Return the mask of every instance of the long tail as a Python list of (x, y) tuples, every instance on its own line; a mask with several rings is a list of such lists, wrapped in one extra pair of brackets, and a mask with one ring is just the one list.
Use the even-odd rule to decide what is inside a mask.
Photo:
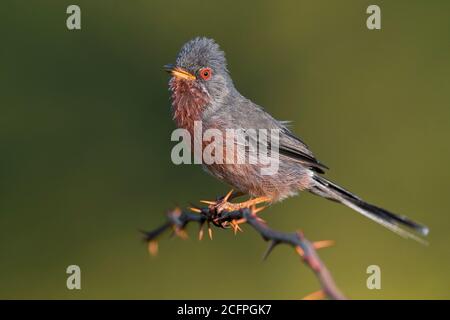
[(405, 238), (410, 238), (426, 245), (427, 242), (415, 234), (401, 228), (404, 227), (411, 229), (424, 236), (428, 235), (429, 229), (425, 226), (414, 221), (404, 216), (395, 214), (371, 204), (367, 203), (357, 196), (321, 176), (315, 174), (313, 177), (314, 182), (309, 191), (315, 194), (336, 202), (342, 203), (363, 215)]

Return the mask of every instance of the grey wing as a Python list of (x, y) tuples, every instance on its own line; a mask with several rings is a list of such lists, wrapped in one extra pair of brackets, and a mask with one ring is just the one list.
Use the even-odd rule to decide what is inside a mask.
[[(293, 134), (286, 126), (286, 122), (276, 120), (261, 107), (244, 98), (238, 104), (234, 104), (227, 112), (227, 116), (232, 117), (231, 121), (234, 127), (252, 129), (279, 129), (280, 131), (278, 152), (282, 155), (307, 167), (319, 173), (323, 173), (328, 167), (317, 160), (312, 152), (304, 142)], [(268, 148), (271, 148), (269, 143)]]
[(306, 144), (292, 133), (289, 129), (282, 125), (281, 129), (279, 145), (279, 153), (288, 157), (303, 164), (313, 170), (319, 173), (324, 173), (324, 170), (329, 169), (327, 166), (317, 160), (311, 151)]

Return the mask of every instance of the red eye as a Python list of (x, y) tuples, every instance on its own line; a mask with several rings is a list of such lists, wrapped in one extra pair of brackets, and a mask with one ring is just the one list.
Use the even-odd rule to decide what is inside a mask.
[(209, 80), (211, 78), (212, 74), (212, 70), (209, 68), (202, 68), (199, 73), (202, 79), (207, 80)]

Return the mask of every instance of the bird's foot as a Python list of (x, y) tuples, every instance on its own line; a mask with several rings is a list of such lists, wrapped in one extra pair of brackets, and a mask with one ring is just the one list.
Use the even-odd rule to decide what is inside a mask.
[(238, 203), (228, 202), (233, 199), (243, 195), (243, 193), (239, 192), (234, 192), (233, 193), (233, 189), (224, 196), (215, 201), (211, 201), (201, 200), (200, 202), (204, 203), (209, 205), (209, 209), (214, 211), (218, 214), (224, 211), (230, 212), (252, 207), (262, 203), (269, 202), (272, 200), (268, 197), (263, 196), (251, 199)]
[[(231, 191), (224, 196), (219, 198), (215, 201), (200, 200), (200, 202), (208, 205), (209, 220), (216, 226), (227, 229), (231, 228), (235, 234), (239, 231), (242, 231), (239, 225), (246, 222), (245, 218), (230, 220), (223, 220), (222, 218), (224, 213), (236, 211), (248, 208), (255, 215), (266, 208), (267, 206), (256, 207), (258, 204), (271, 202), (271, 198), (267, 197), (259, 197), (238, 203), (232, 203), (231, 200), (244, 195), (244, 193)], [(202, 209), (194, 206), (190, 209), (195, 212), (202, 212)], [(209, 236), (212, 238), (212, 231), (210, 227), (208, 227)], [(203, 236), (203, 231), (201, 228), (199, 235), (200, 240)], [(261, 218), (257, 217), (258, 221), (265, 222)]]

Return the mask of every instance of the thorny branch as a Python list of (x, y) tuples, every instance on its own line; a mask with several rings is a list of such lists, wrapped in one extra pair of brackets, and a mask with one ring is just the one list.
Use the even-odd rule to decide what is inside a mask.
[(157, 238), (167, 230), (172, 229), (174, 234), (182, 238), (188, 237), (185, 230), (190, 222), (199, 224), (199, 239), (203, 239), (203, 228), (206, 223), (210, 239), (212, 239), (212, 232), (211, 225), (220, 228), (232, 228), (234, 232), (241, 231), (240, 224), (246, 223), (258, 232), (264, 240), (269, 242), (269, 246), (264, 256), (264, 260), (278, 244), (286, 244), (292, 246), (301, 257), (304, 263), (314, 272), (320, 283), (322, 289), (310, 295), (304, 299), (319, 299), (327, 297), (330, 299), (341, 300), (346, 299), (339, 289), (336, 285), (330, 273), (318, 255), (316, 249), (327, 247), (334, 243), (331, 241), (325, 241), (311, 242), (305, 238), (302, 232), (284, 233), (272, 229), (256, 214), (264, 208), (247, 208), (236, 211), (223, 211), (219, 213), (211, 206), (201, 208), (197, 207), (191, 207), (189, 211), (183, 211), (178, 208), (172, 210), (167, 213), (167, 222), (155, 230), (148, 232), (144, 232), (150, 253), (154, 255), (158, 250), (158, 245)]

